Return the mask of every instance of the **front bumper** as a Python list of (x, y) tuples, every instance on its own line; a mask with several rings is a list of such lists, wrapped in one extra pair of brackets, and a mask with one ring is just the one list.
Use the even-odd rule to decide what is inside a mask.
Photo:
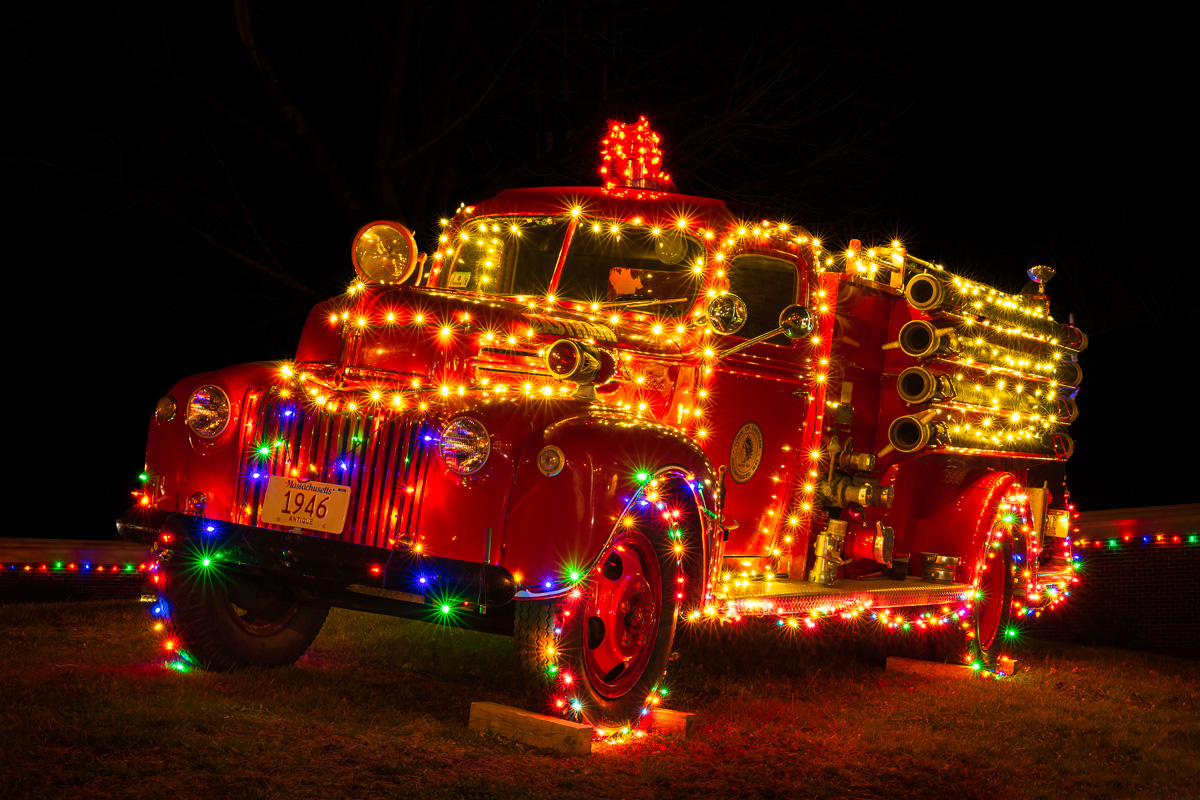
[(202, 518), (190, 514), (135, 508), (117, 520), (117, 529), (122, 539), (143, 544), (155, 551), (191, 552), (210, 560), (241, 565), (275, 575), (324, 582), (340, 587), (365, 586), (408, 594), (423, 602), (433, 601), (487, 608), (509, 604), (518, 590), (517, 581), (506, 568), (492, 565), (312, 537), (300, 533), (274, 530)]

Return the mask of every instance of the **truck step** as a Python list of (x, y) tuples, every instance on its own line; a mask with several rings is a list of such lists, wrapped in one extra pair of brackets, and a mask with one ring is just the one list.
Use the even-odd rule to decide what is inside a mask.
[(743, 614), (803, 614), (818, 611), (826, 613), (852, 608), (891, 608), (957, 603), (973, 588), (965, 583), (935, 583), (916, 580), (897, 580), (881, 577), (862, 580), (838, 580), (831, 586), (823, 586), (799, 579), (787, 579), (768, 581), (729, 582), (729, 589), (718, 595), (722, 611)]

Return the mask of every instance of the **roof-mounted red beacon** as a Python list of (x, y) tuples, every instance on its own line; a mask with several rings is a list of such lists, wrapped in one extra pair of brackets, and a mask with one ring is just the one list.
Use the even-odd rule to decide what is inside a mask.
[(670, 176), (663, 172), (662, 152), (659, 146), (661, 141), (660, 136), (652, 130), (644, 114), (634, 125), (610, 119), (608, 133), (602, 142), (602, 162), (600, 170), (606, 190), (618, 187), (641, 188), (665, 188), (671, 184)]

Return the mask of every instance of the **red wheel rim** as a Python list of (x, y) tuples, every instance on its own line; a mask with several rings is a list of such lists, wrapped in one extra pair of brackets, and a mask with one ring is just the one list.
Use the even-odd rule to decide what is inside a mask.
[(662, 593), (658, 561), (651, 543), (641, 533), (631, 532), (626, 534), (604, 553), (597, 567), (589, 577), (583, 621), (583, 666), (588, 683), (597, 693), (610, 698), (620, 697), (630, 691), (640, 678), (655, 647), (662, 608)]
[(984, 560), (986, 568), (982, 571), (980, 583), (981, 597), (977, 604), (978, 623), (977, 632), (979, 647), (986, 652), (992, 645), (997, 635), (1005, 601), (1005, 570), (1009, 568), (1004, 557), (1004, 549), (998, 549), (996, 557)]

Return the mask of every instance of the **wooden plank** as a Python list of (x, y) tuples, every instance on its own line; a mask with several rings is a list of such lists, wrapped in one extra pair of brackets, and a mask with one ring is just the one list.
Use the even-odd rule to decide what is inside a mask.
[(649, 729), (656, 733), (663, 733), (681, 736), (685, 739), (690, 739), (694, 735), (697, 721), (697, 713), (656, 708), (651, 714)]
[(999, 657), (997, 665), (1000, 671), (1009, 676), (1015, 675), (1017, 672), (1017, 661), (1007, 656)]
[(977, 673), (972, 667), (935, 662), (892, 657), (887, 657), (885, 670), (906, 674), (911, 674), (941, 677), (965, 677)]
[(537, 747), (555, 750), (571, 755), (586, 755), (591, 753), (594, 734), (594, 727), (517, 708), (490, 702), (473, 702), (470, 709), (469, 728), (476, 731), (489, 731), (509, 739)]

